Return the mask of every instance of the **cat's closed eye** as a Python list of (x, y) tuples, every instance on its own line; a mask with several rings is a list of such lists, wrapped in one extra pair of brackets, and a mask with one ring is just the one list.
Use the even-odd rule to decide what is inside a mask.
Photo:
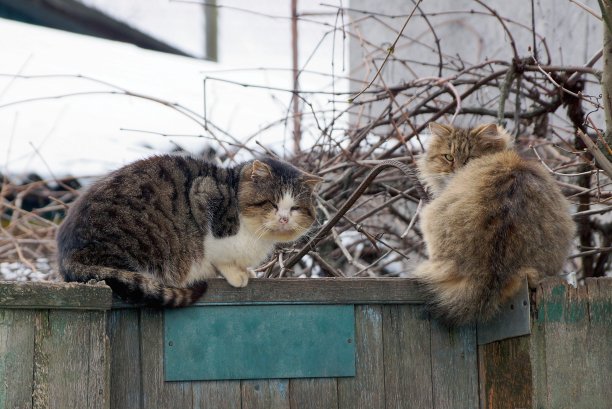
[(267, 205), (271, 205), (274, 209), (277, 209), (277, 205), (271, 201), (269, 200), (265, 200), (251, 204), (252, 207), (263, 207)]
[(300, 207), (296, 206), (293, 207), (292, 206), (290, 210), (292, 211), (296, 211), (300, 210)]

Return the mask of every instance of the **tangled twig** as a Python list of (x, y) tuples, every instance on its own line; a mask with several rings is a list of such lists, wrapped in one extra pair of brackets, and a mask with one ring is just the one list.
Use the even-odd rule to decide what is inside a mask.
[(373, 180), (377, 177), (380, 172), (390, 167), (394, 167), (403, 172), (405, 176), (409, 178), (414, 183), (420, 198), (427, 203), (429, 196), (416, 175), (415, 171), (404, 164), (395, 160), (386, 160), (374, 167), (337, 212), (316, 234), (299, 252), (291, 257), (285, 264), (285, 268), (291, 268), (305, 255), (310, 251), (314, 250), (315, 246), (323, 239), (358, 199), (368, 187)]

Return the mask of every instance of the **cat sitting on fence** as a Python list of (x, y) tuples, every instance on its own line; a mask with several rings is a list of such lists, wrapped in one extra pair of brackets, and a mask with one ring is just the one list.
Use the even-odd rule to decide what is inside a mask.
[(414, 274), (429, 295), (429, 303), (434, 314), (450, 325), (459, 325), (491, 318), (503, 303), (515, 295), (525, 278), (532, 287), (544, 276), (558, 274), (568, 254), (575, 229), (569, 210), (569, 204), (549, 173), (538, 163), (522, 159), (512, 148), (512, 138), (504, 129), (493, 124), (479, 126), (471, 129), (461, 129), (452, 126), (430, 123), (431, 141), (427, 151), (418, 164), (421, 179), (433, 194), (433, 200), (422, 210), (421, 225), (430, 259), (418, 266)]
[(129, 301), (161, 306), (186, 306), (196, 301), (206, 290), (205, 278), (221, 274), (233, 287), (245, 287), (253, 273), (248, 269), (263, 261), (278, 243), (294, 241), (307, 232), (315, 219), (313, 189), (323, 179), (305, 173), (286, 163), (271, 159), (256, 160), (226, 169), (195, 158), (165, 155), (142, 160), (123, 167), (94, 184), (73, 204), (59, 230), (57, 238), (60, 270), (66, 281), (103, 280), (119, 295)]

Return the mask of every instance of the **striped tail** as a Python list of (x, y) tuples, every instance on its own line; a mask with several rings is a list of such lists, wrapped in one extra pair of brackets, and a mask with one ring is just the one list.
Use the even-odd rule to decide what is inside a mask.
[(155, 277), (149, 274), (134, 272), (126, 270), (99, 266), (91, 266), (72, 261), (62, 263), (60, 270), (66, 281), (86, 282), (92, 279), (105, 282), (121, 298), (131, 303), (143, 304), (147, 306), (158, 307), (183, 307), (191, 305), (203, 295), (207, 288), (206, 282), (198, 282), (187, 288), (167, 286)]

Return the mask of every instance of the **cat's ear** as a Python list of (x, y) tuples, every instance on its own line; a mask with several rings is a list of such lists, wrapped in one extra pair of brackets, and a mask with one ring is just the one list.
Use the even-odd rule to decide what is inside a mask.
[(313, 189), (319, 184), (324, 181), (324, 178), (314, 175), (306, 173), (304, 173), (303, 176), (303, 182), (307, 185), (312, 189)]
[(267, 164), (259, 160), (255, 160), (252, 164), (251, 169), (251, 180), (255, 180), (259, 178), (268, 178), (272, 176), (272, 171), (271, 167)]
[(484, 124), (474, 128), (472, 132), (474, 137), (481, 138), (492, 138), (497, 137), (499, 133), (498, 126), (493, 123), (488, 124)]
[(430, 134), (444, 138), (449, 136), (451, 135), (453, 131), (453, 127), (448, 125), (441, 124), (436, 122), (430, 122), (429, 125)]
[(472, 135), (479, 140), (479, 145), (487, 151), (499, 151), (511, 148), (513, 144), (513, 140), (510, 134), (502, 127), (500, 127), (493, 123), (489, 124), (481, 125), (472, 130)]

